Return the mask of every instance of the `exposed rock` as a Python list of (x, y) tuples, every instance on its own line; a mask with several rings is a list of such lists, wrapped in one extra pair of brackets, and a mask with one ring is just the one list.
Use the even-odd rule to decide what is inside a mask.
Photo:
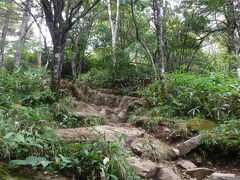
[(105, 108), (104, 108), (100, 111), (100, 115), (105, 116), (103, 117), (107, 117), (109, 115), (109, 111)]
[(180, 180), (180, 179), (177, 174), (172, 171), (171, 169), (164, 167), (165, 168), (160, 168), (157, 175), (156, 180)]
[(139, 155), (139, 156), (148, 158), (154, 161), (160, 161), (164, 159), (168, 159), (176, 155), (172, 152), (172, 148), (165, 143), (160, 141), (160, 140), (150, 137), (144, 137), (142, 138), (137, 138), (132, 142), (131, 147), (132, 151)]
[(147, 100), (143, 98), (138, 98), (140, 99), (135, 99), (135, 100), (129, 103), (128, 108), (131, 110), (135, 108), (140, 107), (147, 106), (148, 105), (148, 101)]
[(58, 135), (65, 140), (72, 141), (92, 141), (98, 138), (102, 138), (108, 141), (113, 141), (118, 142), (119, 140), (118, 136), (122, 136), (122, 145), (129, 148), (134, 139), (142, 137), (145, 133), (145, 131), (144, 130), (132, 127), (120, 126), (119, 124), (118, 126), (114, 125), (103, 125), (101, 126), (89, 127), (75, 128), (61, 129), (57, 131)]
[(151, 178), (155, 177), (155, 176), (157, 172), (159, 167), (156, 164), (149, 160), (143, 160), (139, 158), (133, 157), (132, 157), (128, 159), (130, 167), (137, 173), (135, 174), (137, 174), (143, 178)]
[(113, 123), (117, 123), (121, 120), (120, 119), (117, 115), (113, 114), (109, 115), (111, 116), (108, 116), (109, 121)]
[(177, 148), (179, 151), (180, 156), (183, 155), (187, 154), (194, 149), (198, 147), (201, 143), (201, 137), (200, 135), (195, 137), (194, 137), (184, 142), (177, 145)]
[[(64, 87), (69, 89), (72, 94), (80, 103), (84, 103), (86, 104), (86, 108), (80, 109), (82, 108), (78, 108), (82, 115), (83, 114), (87, 114), (84, 112), (88, 112), (90, 108), (92, 112), (93, 111), (92, 115), (90, 112), (90, 115), (99, 116), (109, 120), (111, 122), (117, 123), (120, 122), (125, 122), (127, 117), (127, 111), (130, 103), (139, 99), (139, 98), (127, 96), (123, 96), (123, 97), (110, 94), (103, 93), (92, 89), (86, 86), (80, 85), (82, 86), (73, 86), (69, 85), (69, 86)], [(87, 107), (87, 105), (90, 106), (90, 107)]]
[(187, 170), (187, 175), (188, 173), (191, 177), (196, 178), (198, 179), (196, 180), (201, 180), (205, 178), (209, 175), (213, 173), (214, 171), (212, 169), (204, 168), (195, 168)]
[(190, 161), (186, 160), (181, 160), (179, 161), (178, 161), (177, 165), (182, 168), (185, 169), (192, 169), (198, 167)]
[(77, 107), (79, 107), (76, 110), (75, 114), (80, 117), (93, 116), (104, 118), (106, 118), (106, 116), (105, 115), (100, 113), (101, 108), (97, 107), (96, 105), (92, 105), (82, 102), (75, 102)]
[(114, 110), (114, 114), (118, 114), (123, 110), (120, 108), (114, 108), (113, 112)]
[(123, 96), (118, 107), (125, 110), (128, 110), (129, 104), (138, 98), (127, 96)]
[(236, 176), (238, 175), (232, 174), (218, 173), (215, 173), (211, 174), (211, 175), (209, 179), (210, 180), (240, 180), (240, 177)]
[[(146, 153), (148, 153), (152, 151), (152, 147), (150, 141), (149, 143), (148, 139), (144, 138), (137, 138), (131, 143), (131, 147), (132, 151), (134, 151), (137, 155), (142, 156), (146, 156)], [(151, 156), (150, 154), (149, 156)]]
[(122, 112), (118, 113), (118, 116), (121, 122), (122, 122), (126, 121), (127, 117), (127, 112), (125, 111), (120, 111)]
[(81, 86), (77, 86), (79, 87), (74, 86), (70, 87), (72, 91), (74, 97), (75, 97), (80, 101), (84, 101), (84, 102), (92, 104), (92, 103), (99, 106), (107, 106), (112, 108), (117, 107), (118, 107), (120, 103), (122, 98), (119, 96), (112, 95), (99, 92), (88, 87), (83, 85)]

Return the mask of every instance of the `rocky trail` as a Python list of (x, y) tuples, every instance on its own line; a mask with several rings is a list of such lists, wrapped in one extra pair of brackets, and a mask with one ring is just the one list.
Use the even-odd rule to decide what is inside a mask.
[(214, 168), (198, 167), (186, 158), (186, 155), (196, 148), (201, 144), (201, 137), (197, 136), (173, 146), (168, 144), (162, 140), (157, 138), (141, 128), (134, 127), (127, 123), (128, 113), (132, 106), (137, 104), (140, 105), (145, 100), (137, 98), (125, 96), (123, 97), (102, 93), (84, 86), (77, 87), (72, 86), (68, 88), (73, 96), (77, 99), (78, 103), (77, 114), (80, 116), (86, 116), (91, 115), (107, 119), (109, 121), (104, 125), (90, 127), (70, 128), (57, 130), (57, 134), (64, 140), (76, 142), (82, 141), (83, 142), (91, 142), (98, 138), (102, 138), (103, 140), (117, 142), (125, 149), (131, 151), (133, 155), (128, 160), (129, 164), (137, 174), (143, 178), (147, 179), (149, 178), (155, 180), (177, 180), (192, 179), (200, 180), (204, 179), (215, 180), (240, 180), (238, 173), (234, 174), (231, 172), (221, 172), (217, 169)]

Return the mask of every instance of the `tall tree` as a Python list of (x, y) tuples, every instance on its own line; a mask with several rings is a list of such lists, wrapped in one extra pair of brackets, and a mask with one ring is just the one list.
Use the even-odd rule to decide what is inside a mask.
[(146, 44), (144, 43), (140, 36), (140, 34), (138, 24), (136, 19), (135, 10), (135, 5), (136, 1), (132, 0), (130, 0), (131, 9), (131, 13), (134, 26), (135, 30), (136, 41), (137, 40), (139, 42), (146, 52), (149, 58), (152, 65), (153, 70), (156, 77), (157, 77), (157, 71), (156, 66), (154, 60), (154, 58)]
[(66, 0), (40, 0), (41, 4), (45, 14), (46, 22), (50, 32), (52, 38), (53, 46), (53, 58), (51, 66), (52, 67), (51, 90), (55, 92), (58, 97), (59, 91), (62, 67), (64, 60), (64, 54), (66, 43), (66, 39), (69, 31), (73, 26), (81, 18), (88, 14), (90, 10), (96, 6), (101, 0), (96, 0), (91, 4), (90, 0), (86, 1), (82, 0), (74, 1), (69, 0), (65, 1)]
[(22, 55), (22, 51), (24, 43), (25, 43), (27, 31), (28, 31), (28, 26), (30, 19), (30, 15), (28, 11), (28, 8), (31, 6), (32, 0), (26, 0), (26, 2), (24, 4), (25, 8), (24, 6), (22, 17), (22, 21), (20, 29), (19, 36), (16, 49), (15, 60), (15, 67), (18, 69), (20, 67)]
[(87, 48), (89, 36), (90, 36), (90, 33), (94, 20), (95, 17), (89, 16), (91, 17), (86, 16), (80, 20), (74, 27), (73, 29), (73, 33), (70, 34), (70, 37), (72, 41), (73, 46), (72, 59), (71, 63), (72, 73), (72, 82), (75, 83), (76, 81), (77, 76), (81, 73), (83, 64), (84, 63), (85, 53)]
[(161, 89), (162, 95), (164, 99), (167, 99), (167, 86), (165, 78), (165, 74), (164, 59), (165, 59), (164, 54), (164, 32), (163, 28), (164, 22), (164, 4), (163, 0), (153, 0), (153, 8), (154, 18), (154, 22), (156, 29), (157, 48), (157, 53), (156, 58), (159, 68), (160, 77), (161, 83)]
[[(0, 55), (0, 69), (2, 69), (4, 61), (4, 54), (6, 42), (7, 33), (9, 26), (10, 20), (11, 10), (8, 6), (7, 10), (5, 10), (4, 17), (5, 17), (4, 24), (2, 31), (1, 40)], [(13, 0), (6, 0), (6, 2), (11, 8), (12, 2)]]
[(113, 64), (115, 65), (117, 62), (116, 55), (117, 41), (118, 37), (118, 33), (120, 17), (120, 0), (115, 0), (117, 1), (116, 4), (116, 10), (115, 21), (113, 18), (113, 14), (112, 1), (108, 0), (107, 1), (108, 10), (109, 22), (111, 31), (112, 45), (112, 54)]

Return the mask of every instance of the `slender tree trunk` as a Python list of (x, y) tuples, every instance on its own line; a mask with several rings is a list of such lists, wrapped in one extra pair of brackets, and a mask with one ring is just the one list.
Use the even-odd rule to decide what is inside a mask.
[[(28, 26), (29, 21), (30, 19), (30, 15), (27, 8), (25, 8), (24, 11), (22, 18), (22, 22), (20, 30), (19, 38), (17, 43), (15, 59), (15, 65), (16, 69), (19, 69), (20, 68), (22, 53), (22, 49), (25, 42)], [(28, 6), (30, 5), (31, 1), (32, 0), (26, 0), (26, 1), (25, 5)]]
[[(10, 19), (11, 10), (9, 8), (4, 14), (5, 20), (2, 32), (1, 41), (0, 56), (0, 69), (2, 69), (4, 62), (4, 54), (6, 42), (7, 33), (9, 25)], [(7, 3), (12, 4), (12, 0), (8, 1), (7, 2)]]
[(38, 67), (41, 67), (42, 65), (42, 38), (41, 33), (39, 33), (38, 48), (38, 54), (37, 61)]
[(225, 16), (227, 23), (227, 27), (226, 25), (227, 31), (227, 43), (228, 53), (231, 57), (231, 61), (229, 63), (229, 71), (236, 69), (236, 65), (235, 50), (235, 30), (236, 28), (235, 13), (233, 0), (228, 0), (226, 8), (227, 8), (227, 10)]
[(117, 0), (116, 8), (116, 12), (115, 23), (113, 20), (112, 11), (113, 13), (112, 9), (111, 2), (110, 0), (107, 0), (108, 13), (109, 17), (109, 22), (111, 31), (112, 43), (112, 54), (113, 64), (116, 65), (117, 61), (116, 56), (116, 52), (118, 36), (119, 23), (120, 17), (120, 0)]
[[(39, 33), (38, 36), (39, 34), (38, 43), (38, 52), (37, 63), (38, 67), (41, 67), (42, 65), (42, 36), (41, 29), (38, 29)], [(41, 13), (41, 17), (40, 24), (44, 23), (43, 22), (42, 16), (43, 16)]]
[(150, 51), (143, 41), (142, 41), (140, 37), (139, 30), (136, 19), (135, 15), (135, 11), (134, 4), (133, 0), (130, 0), (131, 8), (131, 12), (134, 25), (136, 36), (137, 41), (139, 42), (146, 52), (150, 60), (154, 73), (155, 77), (157, 77), (157, 71), (154, 61), (153, 57)]
[(157, 56), (156, 56), (159, 67), (160, 78), (161, 82), (161, 90), (163, 99), (165, 99), (166, 100), (168, 95), (167, 88), (167, 84), (165, 79), (165, 75), (164, 60), (165, 59), (164, 52), (164, 41), (163, 20), (164, 20), (163, 13), (163, 0), (153, 0), (153, 1), (154, 21), (156, 29), (157, 47)]

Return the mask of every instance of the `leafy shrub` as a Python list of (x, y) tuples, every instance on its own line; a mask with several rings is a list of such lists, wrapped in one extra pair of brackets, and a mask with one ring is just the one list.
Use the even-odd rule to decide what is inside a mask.
[(93, 144), (86, 144), (80, 143), (68, 144), (60, 140), (53, 134), (53, 130), (51, 128), (38, 126), (37, 128), (21, 131), (17, 130), (17, 126), (14, 126), (1, 122), (0, 147), (0, 159), (14, 159), (9, 162), (9, 168), (31, 165), (34, 169), (42, 169), (51, 173), (61, 173), (70, 177), (74, 175), (78, 179), (95, 179), (100, 178), (100, 173), (103, 173), (109, 179), (136, 179), (137, 176), (131, 171), (126, 160), (127, 153), (116, 144), (110, 142), (100, 141), (96, 140)]
[(119, 65), (115, 67), (110, 69), (105, 69), (101, 70), (92, 68), (88, 73), (79, 76), (78, 81), (79, 82), (83, 84), (87, 85), (93, 88), (106, 88), (115, 89), (118, 93), (122, 94), (126, 94), (130, 95), (135, 93), (136, 90), (142, 89), (144, 85), (150, 82), (151, 82), (151, 70), (145, 67), (136, 67), (132, 65)]
[[(45, 85), (44, 81), (47, 77), (47, 73), (43, 70), (39, 69), (34, 69), (27, 71), (20, 71), (10, 74), (0, 70), (0, 156), (0, 160), (6, 162), (10, 161), (9, 166), (10, 170), (23, 166), (28, 168), (32, 166), (33, 169), (43, 170), (52, 173), (62, 173), (68, 176), (74, 176), (78, 179), (100, 179), (101, 172), (109, 179), (137, 179), (138, 177), (131, 171), (126, 162), (127, 153), (122, 150), (119, 146), (113, 143), (100, 141), (96, 140), (94, 144), (88, 144), (80, 143), (69, 144), (59, 139), (54, 133), (53, 127), (60, 124), (52, 121), (58, 117), (62, 118), (67, 117), (66, 121), (67, 125), (72, 126), (78, 123), (93, 125), (96, 123), (102, 123), (102, 119), (94, 117), (88, 117), (87, 119), (77, 122), (69, 120), (73, 117), (72, 110), (74, 107), (70, 98), (66, 98), (56, 103), (55, 98)], [(6, 175), (5, 170), (0, 170), (0, 178)]]
[(219, 154), (230, 153), (236, 152), (240, 152), (240, 120), (230, 120), (213, 129), (212, 131), (205, 131), (202, 133), (203, 137), (203, 141), (206, 146), (210, 148), (208, 149), (211, 151), (217, 150)]
[(214, 74), (208, 77), (200, 76), (189, 74), (170, 74), (167, 76), (168, 84), (169, 98), (167, 102), (162, 102), (159, 89), (160, 83), (157, 81), (147, 87), (144, 91), (139, 92), (148, 99), (152, 106), (157, 106), (165, 108), (162, 112), (166, 114), (168, 111), (168, 115), (175, 116), (195, 116), (197, 115), (205, 117), (207, 119), (218, 120), (225, 119), (230, 116), (240, 117), (239, 111), (240, 105), (239, 103), (240, 99), (240, 80), (222, 75), (218, 75)]
[[(19, 71), (16, 71), (11, 74), (5, 71), (0, 71), (0, 97), (2, 98), (7, 97), (4, 99), (11, 98), (17, 104), (21, 103), (22, 100), (23, 102), (25, 98), (34, 97), (39, 99), (42, 98), (43, 101), (43, 99), (44, 98), (40, 96), (44, 94), (45, 91), (45, 95), (44, 97), (49, 98), (50, 96), (51, 101), (53, 100), (52, 93), (49, 91), (46, 92), (45, 84), (45, 81), (48, 77), (48, 73), (43, 69), (38, 68), (40, 69), (29, 69), (28, 71), (24, 71), (20, 69)], [(49, 92), (49, 96), (46, 95)]]

